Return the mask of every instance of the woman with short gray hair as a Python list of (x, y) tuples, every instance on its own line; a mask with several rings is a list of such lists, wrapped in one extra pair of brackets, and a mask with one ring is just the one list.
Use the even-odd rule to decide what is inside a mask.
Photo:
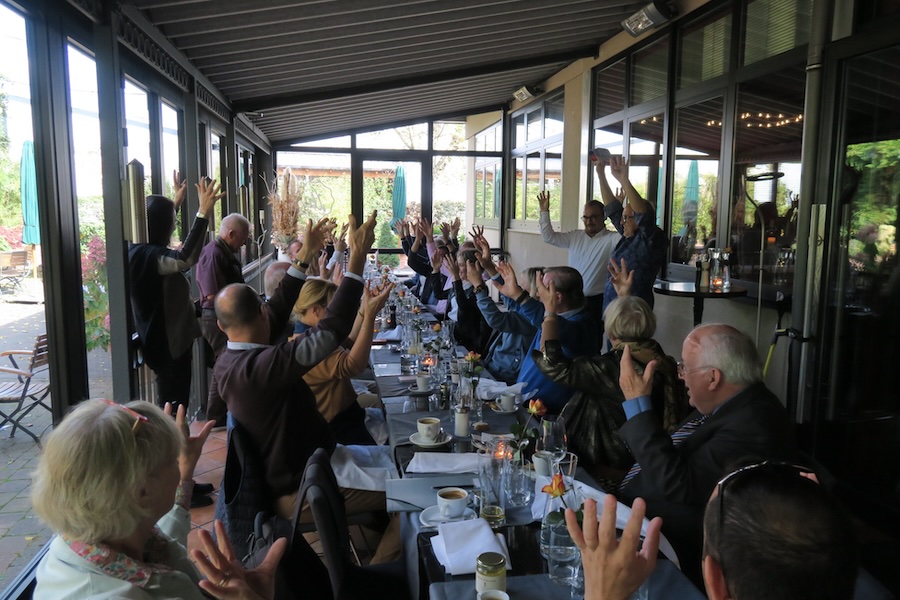
[(31, 501), (38, 516), (58, 532), (38, 567), (34, 598), (57, 600), (95, 598), (164, 598), (203, 599), (204, 591), (216, 597), (264, 598), (272, 595), (272, 572), (284, 549), (271, 552), (266, 565), (258, 570), (265, 583), (252, 590), (238, 561), (234, 561), (229, 543), (221, 537), (217, 548), (206, 531), (201, 532), (200, 540), (205, 552), (193, 551), (200, 567), (212, 581), (201, 581), (186, 552), (187, 535), (191, 528), (189, 506), (193, 472), (214, 422), (209, 420), (197, 437), (188, 435), (184, 406), (179, 406), (175, 421), (170, 417), (171, 405), (166, 404), (166, 412), (147, 402), (140, 401), (122, 405), (107, 400), (88, 400), (75, 407), (47, 438), (32, 484)]

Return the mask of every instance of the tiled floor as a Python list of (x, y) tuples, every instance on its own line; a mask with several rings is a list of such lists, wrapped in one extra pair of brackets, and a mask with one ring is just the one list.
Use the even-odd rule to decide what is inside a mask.
[[(223, 429), (211, 433), (204, 447), (203, 453), (197, 465), (194, 478), (199, 483), (211, 483), (216, 490), (212, 496), (213, 500), (216, 500), (222, 478), (226, 456), (227, 432)], [(213, 527), (215, 508), (215, 503), (208, 506), (191, 510), (191, 520), (193, 529), (188, 538), (188, 549), (196, 548), (197, 540), (197, 529), (201, 528), (212, 531)], [(204, 423), (196, 422), (191, 425), (192, 431), (197, 432)]]

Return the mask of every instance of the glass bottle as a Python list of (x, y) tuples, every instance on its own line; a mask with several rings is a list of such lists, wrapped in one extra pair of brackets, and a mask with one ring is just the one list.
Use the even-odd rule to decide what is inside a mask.
[(506, 591), (506, 559), (502, 554), (494, 552), (486, 552), (481, 554), (477, 557), (476, 566), (476, 573), (475, 584), (476, 592), (480, 593), (487, 590), (493, 590)]

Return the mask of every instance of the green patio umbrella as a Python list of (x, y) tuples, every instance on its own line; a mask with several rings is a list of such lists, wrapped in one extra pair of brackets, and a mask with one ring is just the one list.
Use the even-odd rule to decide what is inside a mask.
[(680, 235), (687, 234), (691, 225), (696, 226), (699, 198), (699, 165), (697, 160), (692, 160), (689, 166), (684, 192), (684, 201), (682, 209), (683, 225)]
[(400, 220), (405, 218), (407, 206), (405, 177), (404, 168), (398, 164), (395, 170), (392, 195), (392, 211), (393, 217), (390, 222), (392, 227)]
[(40, 244), (40, 233), (34, 152), (34, 146), (32, 140), (26, 140), (23, 145), (20, 167), (22, 216), (23, 220), (23, 227), (22, 240), (24, 244), (35, 245)]

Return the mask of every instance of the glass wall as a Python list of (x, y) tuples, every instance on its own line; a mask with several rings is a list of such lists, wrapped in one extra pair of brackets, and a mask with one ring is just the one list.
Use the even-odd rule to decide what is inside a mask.
[(511, 151), (515, 167), (513, 186), (514, 198), (512, 220), (518, 227), (528, 222), (536, 223), (539, 218), (539, 204), (537, 198), (539, 192), (547, 190), (550, 194), (550, 220), (557, 223), (560, 217), (562, 141), (564, 114), (564, 94), (561, 90), (527, 107), (512, 117), (514, 132), (513, 147)]

